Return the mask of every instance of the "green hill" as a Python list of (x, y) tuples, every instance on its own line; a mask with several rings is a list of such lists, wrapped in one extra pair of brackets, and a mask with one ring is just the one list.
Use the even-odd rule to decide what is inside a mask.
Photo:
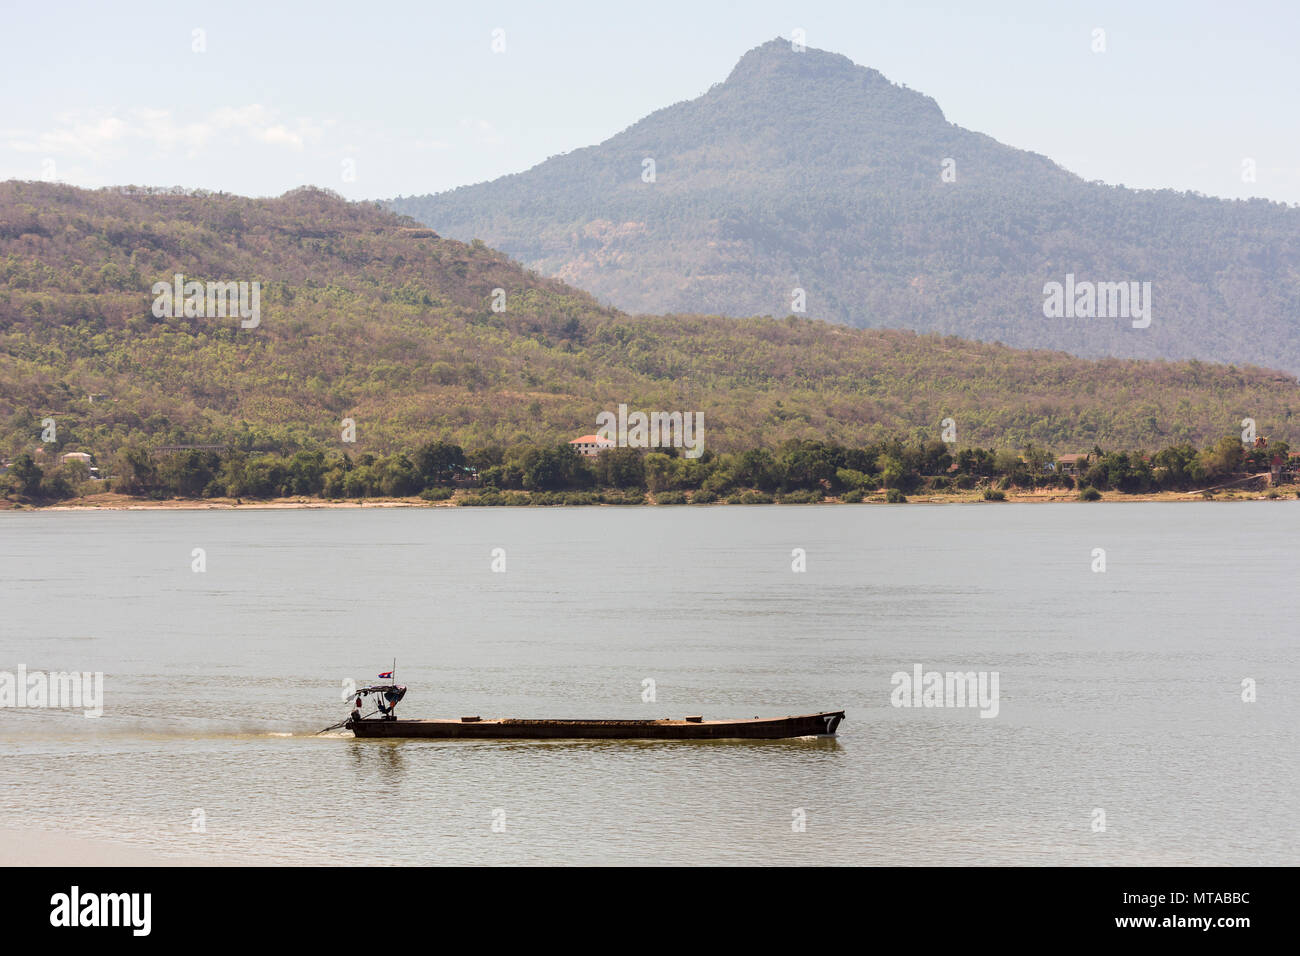
[[(1166, 191), (1139, 191), (1082, 180), (1046, 159), (949, 123), (935, 101), (833, 53), (794, 50), (779, 39), (746, 53), (726, 80), (696, 99), (659, 110), (597, 146), (574, 150), (516, 175), (431, 196), (398, 198), (389, 205), (454, 238), (480, 238), (544, 274), (557, 276), (627, 311), (784, 315), (795, 310), (794, 289), (806, 292), (806, 315), (858, 327), (910, 329), (1096, 357), (1188, 358), (1258, 364), (1300, 372), (1300, 209), (1262, 200), (1228, 201)], [(1152, 282), (1151, 327), (1139, 330), (1124, 318), (1047, 319), (1043, 311), (1045, 282), (1064, 282), (1067, 273), (1090, 282)], [(1142, 144), (1102, 141), (1100, 148), (1127, 150)], [(654, 159), (654, 182), (642, 181), (645, 159)]]
[[(434, 436), (470, 447), (564, 440), (593, 430), (598, 412), (626, 403), (635, 409), (704, 411), (707, 449), (726, 452), (798, 437), (861, 443), (889, 436), (937, 438), (942, 418), (955, 418), (959, 443), (1012, 448), (1031, 442), (1060, 451), (1119, 446), (1155, 448), (1186, 440), (1205, 446), (1252, 416), (1261, 432), (1300, 444), (1300, 383), (1280, 372), (1202, 364), (1083, 359), (900, 331), (857, 330), (805, 319), (734, 319), (696, 315), (632, 316), (599, 306), (588, 294), (531, 273), (489, 247), (443, 239), (373, 204), (354, 204), (317, 189), (301, 189), (272, 200), (127, 188), (88, 191), (49, 183), (0, 183), (0, 456), (35, 448), (47, 417), (58, 426), (53, 450), (89, 449), (104, 458), (128, 443), (231, 443), (243, 448), (409, 449)], [(152, 285), (179, 272), (192, 280), (261, 282), (261, 325), (245, 330), (236, 318), (154, 317)], [(343, 418), (356, 421), (356, 446), (340, 445)], [(505, 291), (505, 312), (492, 311), (494, 289)]]

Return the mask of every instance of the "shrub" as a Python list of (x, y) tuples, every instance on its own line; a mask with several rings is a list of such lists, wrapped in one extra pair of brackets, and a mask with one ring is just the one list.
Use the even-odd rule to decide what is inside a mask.
[(898, 488), (890, 488), (886, 491), (885, 502), (893, 504), (906, 503), (907, 499), (903, 493)]
[(659, 505), (682, 505), (687, 503), (687, 497), (683, 492), (677, 491), (665, 491), (655, 494), (655, 503)]
[(1101, 499), (1102, 495), (1095, 487), (1087, 486), (1080, 491), (1078, 496), (1079, 500), (1086, 501), (1096, 501)]
[(433, 502), (448, 500), (453, 497), (454, 489), (449, 487), (433, 487), (426, 489), (420, 493), (419, 497), (424, 500)]
[(991, 488), (986, 488), (983, 492), (983, 501), (1000, 502), (1007, 500), (1004, 491)]
[(843, 468), (839, 468), (836, 472), (837, 481), (847, 489), (856, 490), (867, 488), (872, 482), (872, 477), (858, 470)]
[(823, 500), (823, 493), (819, 490), (796, 490), (780, 495), (778, 500), (783, 504), (803, 504), (818, 503)]
[(841, 500), (846, 503), (860, 503), (864, 501), (866, 494), (862, 489), (854, 489), (845, 492), (841, 497)]
[(74, 497), (76, 493), (71, 485), (63, 475), (57, 474), (46, 476), (41, 482), (39, 488), (39, 496), (49, 500), (60, 500)]
[(467, 496), (458, 500), (458, 505), (463, 506), (528, 506), (531, 502), (528, 495), (518, 492), (504, 492), (488, 491), (481, 494)]
[(774, 500), (772, 496), (763, 492), (752, 489), (744, 492), (736, 492), (727, 498), (727, 504), (734, 504), (749, 505), (756, 504), (771, 504)]
[(624, 492), (612, 491), (603, 492), (598, 496), (601, 503), (612, 505), (641, 505), (645, 503), (645, 492), (629, 490)]
[(718, 495), (708, 490), (701, 489), (692, 494), (690, 500), (690, 504), (710, 504), (715, 503), (718, 499)]

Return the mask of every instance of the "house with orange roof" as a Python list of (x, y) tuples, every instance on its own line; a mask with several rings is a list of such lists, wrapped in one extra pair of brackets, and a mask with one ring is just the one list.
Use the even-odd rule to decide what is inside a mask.
[(594, 434), (590, 434), (573, 439), (568, 443), (582, 456), (593, 457), (608, 449), (615, 447), (615, 443), (611, 440)]

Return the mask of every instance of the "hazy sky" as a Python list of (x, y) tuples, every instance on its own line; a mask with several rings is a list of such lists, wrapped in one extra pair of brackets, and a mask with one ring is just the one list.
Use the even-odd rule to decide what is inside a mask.
[[(1300, 2), (1013, 2), (978, 4), (910, 2), (695, 2), (393, 3), (146, 3), (55, 3), (5, 3), (0, 34), (0, 178), (55, 179), (79, 185), (179, 185), (270, 196), (309, 182), (358, 199), (431, 192), (524, 170), (549, 156), (603, 140), (655, 109), (698, 95), (724, 79), (745, 50), (801, 27), (810, 47), (833, 50), (935, 98), (950, 121), (1047, 156), (1089, 180), (1300, 202)], [(1106, 52), (1092, 52), (1096, 29), (1104, 30)], [(1245, 159), (1254, 160), (1255, 182), (1242, 181)], [(496, 29), (504, 30), (505, 52), (491, 49)]]

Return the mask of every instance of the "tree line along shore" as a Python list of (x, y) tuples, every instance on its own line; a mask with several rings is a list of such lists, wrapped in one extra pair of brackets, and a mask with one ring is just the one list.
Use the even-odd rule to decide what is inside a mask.
[(59, 456), (21, 454), (0, 475), (0, 492), (7, 507), (66, 505), (78, 501), (213, 502), (393, 500), (464, 505), (735, 504), (887, 501), (899, 504), (914, 496), (933, 500), (1098, 499), (1104, 497), (1264, 496), (1274, 498), (1293, 494), (1300, 462), (1284, 442), (1247, 444), (1230, 434), (1205, 449), (1181, 443), (1152, 453), (1100, 449), (1060, 457), (1032, 445), (1018, 451), (954, 447), (941, 441), (915, 442), (892, 440), (856, 447), (815, 440), (790, 440), (776, 447), (684, 458), (677, 449), (613, 448), (583, 456), (570, 444), (480, 448), (469, 453), (452, 442), (432, 440), (411, 451), (380, 456), (317, 448), (286, 453), (247, 451), (218, 446), (148, 448), (136, 445), (116, 452), (102, 475), (92, 454), (72, 452)]

